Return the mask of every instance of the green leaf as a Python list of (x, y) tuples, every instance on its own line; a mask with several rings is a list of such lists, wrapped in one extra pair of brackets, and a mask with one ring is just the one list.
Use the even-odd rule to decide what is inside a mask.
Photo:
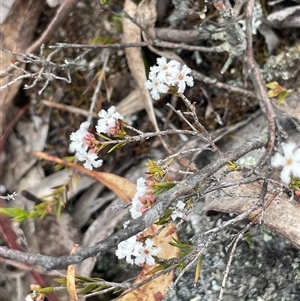
[(122, 290), (123, 292), (123, 288), (121, 287), (116, 287), (113, 292), (113, 294), (116, 294), (121, 292)]
[(177, 247), (181, 249), (191, 249), (192, 251), (193, 247), (193, 246), (188, 244), (182, 243), (174, 238), (175, 237), (172, 237), (173, 241), (169, 242), (170, 245)]
[(231, 161), (228, 161), (227, 170), (228, 171), (235, 171), (240, 169), (239, 164), (238, 166), (235, 162)]
[(21, 222), (30, 218), (30, 212), (27, 211), (17, 207), (10, 207), (6, 208), (2, 207), (0, 209), (0, 214), (4, 215), (10, 218), (13, 218), (15, 221), (20, 222)]
[(87, 285), (78, 291), (78, 294), (86, 294), (94, 291), (94, 289), (98, 287), (98, 285), (94, 283), (91, 283)]
[(154, 274), (158, 272), (166, 269), (172, 265), (170, 264), (160, 264), (154, 268), (147, 273), (146, 276), (152, 274)]
[(123, 146), (127, 144), (124, 142), (123, 143), (119, 143), (115, 145), (111, 148), (109, 149), (108, 153), (112, 152), (113, 151), (118, 148), (122, 147)]
[(56, 291), (55, 287), (43, 287), (45, 288), (40, 288), (36, 289), (39, 293), (43, 293), (43, 294), (55, 292)]
[(78, 280), (82, 282), (86, 282), (90, 283), (104, 281), (103, 279), (99, 278), (92, 278), (80, 275), (76, 275), (75, 277), (77, 281)]
[(265, 84), (266, 87), (272, 90), (276, 89), (279, 85), (278, 82), (274, 81), (275, 82), (270, 82)]
[(104, 290), (110, 287), (110, 285), (99, 285), (93, 289), (92, 292), (96, 292), (99, 291)]
[(154, 223), (157, 225), (163, 225), (167, 223), (168, 221), (169, 223), (170, 218), (171, 214), (172, 216), (173, 210), (169, 208), (167, 209), (166, 209), (162, 216), (160, 218), (157, 222)]
[(281, 105), (284, 101), (287, 96), (291, 94), (290, 93), (293, 91), (289, 90), (285, 90), (281, 92), (278, 97), (278, 105)]
[(108, 137), (103, 134), (99, 133), (97, 133), (98, 136), (102, 138), (102, 139), (107, 141), (111, 141), (112, 139)]
[(60, 284), (65, 285), (67, 284), (67, 278), (65, 277), (62, 277), (58, 278), (53, 278), (54, 281)]
[[(56, 163), (54, 167), (55, 171), (58, 171), (64, 169), (66, 166), (63, 164)], [(75, 162), (75, 155), (71, 156), (67, 156), (62, 159), (65, 160), (67, 162)]]
[(202, 267), (202, 256), (201, 254), (198, 258), (196, 267), (194, 279), (194, 283), (197, 283), (199, 279)]
[(59, 220), (61, 213), (62, 206), (60, 205), (63, 203), (59, 202), (56, 202), (56, 216), (57, 220)]
[(278, 94), (274, 91), (276, 90), (270, 90), (267, 92), (267, 96), (270, 98), (273, 98), (277, 96)]
[(182, 272), (185, 267), (186, 266), (184, 262), (181, 262), (177, 264), (177, 268), (178, 267), (180, 272)]
[(249, 230), (248, 232), (246, 232), (243, 236), (244, 240), (251, 246), (252, 246), (254, 245), (253, 238)]
[(153, 187), (154, 192), (156, 196), (157, 196), (163, 192), (168, 190), (176, 185), (176, 183), (167, 181), (166, 182), (158, 183), (156, 183)]
[(298, 190), (300, 189), (300, 178), (298, 178), (292, 177), (292, 178), (290, 186)]

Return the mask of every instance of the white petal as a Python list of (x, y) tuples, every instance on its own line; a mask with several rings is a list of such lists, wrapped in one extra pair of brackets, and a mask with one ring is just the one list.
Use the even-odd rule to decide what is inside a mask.
[(291, 166), (292, 173), (294, 177), (299, 178), (300, 178), (300, 163), (299, 161), (295, 161)]
[(143, 204), (136, 198), (135, 197), (132, 201), (132, 206), (130, 210), (131, 217), (134, 219), (138, 218), (138, 217), (142, 216), (142, 214), (141, 210), (143, 206)]
[(286, 184), (290, 184), (291, 180), (291, 169), (289, 167), (285, 166), (282, 171), (280, 175), (281, 181)]
[(277, 153), (272, 157), (271, 162), (271, 166), (275, 167), (284, 166), (286, 162), (286, 161), (285, 157), (280, 154), (281, 153)]
[(283, 151), (285, 157), (293, 157), (293, 153), (296, 148), (296, 144), (293, 142), (287, 142), (289, 143), (285, 143), (282, 147)]

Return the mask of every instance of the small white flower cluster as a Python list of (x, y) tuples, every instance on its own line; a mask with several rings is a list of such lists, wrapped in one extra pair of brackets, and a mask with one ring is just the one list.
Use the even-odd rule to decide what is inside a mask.
[(188, 75), (192, 70), (185, 65), (181, 68), (180, 63), (174, 60), (167, 61), (166, 57), (162, 57), (157, 59), (157, 65), (150, 67), (149, 80), (145, 83), (145, 87), (150, 90), (150, 93), (153, 98), (157, 100), (160, 98), (160, 93), (167, 93), (170, 87), (176, 87), (178, 93), (184, 93), (186, 86), (193, 86), (194, 82), (193, 77)]
[(131, 215), (133, 219), (135, 219), (139, 217), (145, 213), (156, 201), (156, 199), (154, 195), (151, 187), (152, 181), (148, 180), (144, 178), (139, 178), (137, 181), (137, 190), (132, 200), (132, 206), (130, 210)]
[(182, 219), (184, 216), (184, 212), (185, 214), (184, 209), (186, 204), (184, 202), (180, 201), (178, 201), (176, 205), (175, 210), (172, 212), (171, 217), (174, 222), (177, 218), (178, 218)]
[(283, 166), (283, 170), (281, 172), (280, 177), (282, 182), (286, 184), (290, 184), (292, 176), (300, 179), (300, 148), (296, 149), (297, 148), (295, 143), (293, 142), (288, 142), (290, 143), (285, 143), (282, 147), (283, 151), (283, 155), (282, 156), (279, 152), (275, 154), (271, 161), (271, 165), (274, 167), (278, 167)]
[(96, 126), (96, 131), (99, 133), (105, 133), (109, 135), (114, 134), (115, 134), (115, 131), (118, 126), (118, 120), (123, 120), (124, 117), (117, 112), (115, 107), (113, 106), (106, 111), (102, 109), (98, 114), (100, 118)]
[(84, 166), (87, 169), (92, 170), (94, 165), (95, 169), (96, 168), (101, 166), (103, 162), (101, 159), (97, 160), (98, 156), (94, 149), (89, 149), (90, 144), (90, 140), (95, 137), (88, 131), (90, 124), (90, 123), (86, 121), (81, 124), (79, 129), (75, 132), (71, 133), (70, 138), (72, 142), (70, 144), (69, 148), (70, 152), (75, 152), (75, 154), (76, 158), (80, 161), (85, 161)]
[(140, 202), (139, 198), (144, 196), (147, 192), (148, 187), (147, 187), (145, 178), (142, 177), (137, 180), (137, 184), (136, 188), (137, 190), (132, 200), (132, 206), (130, 210), (131, 216), (134, 220), (142, 215), (142, 210), (143, 204), (144, 203)]
[(29, 296), (28, 294), (25, 298), (25, 301), (34, 301), (34, 300), (31, 295), (30, 293)]
[[(88, 131), (90, 123), (86, 121), (81, 124), (79, 129), (75, 132), (71, 133), (70, 138), (71, 142), (69, 148), (70, 152), (75, 152), (76, 158), (80, 161), (85, 161), (84, 166), (87, 169), (92, 170), (94, 166), (96, 168), (100, 167), (103, 163), (103, 159), (98, 159), (98, 153), (97, 149), (94, 144), (96, 140), (93, 134)], [(107, 110), (109, 111), (102, 110), (97, 114), (100, 118), (96, 127), (97, 133), (104, 133), (109, 135), (114, 134), (116, 130), (119, 126), (119, 119), (121, 120), (124, 118), (117, 112), (115, 107), (112, 107)]]
[[(126, 262), (130, 264), (135, 264), (141, 266), (146, 263), (147, 265), (151, 266), (155, 264), (155, 259), (152, 257), (161, 252), (161, 248), (155, 247), (152, 239), (148, 238), (145, 240), (144, 244), (137, 240), (136, 236), (134, 236), (118, 244), (118, 247), (116, 251), (116, 256), (120, 259), (126, 258)], [(134, 258), (131, 257), (134, 256)]]

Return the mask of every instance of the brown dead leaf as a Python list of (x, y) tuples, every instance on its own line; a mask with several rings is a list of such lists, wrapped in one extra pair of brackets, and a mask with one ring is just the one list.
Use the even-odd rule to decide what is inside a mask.
[[(125, 49), (127, 63), (131, 73), (137, 84), (139, 92), (139, 96), (138, 101), (142, 101), (146, 110), (150, 120), (155, 128), (155, 130), (158, 130), (158, 127), (154, 112), (153, 107), (152, 99), (148, 90), (144, 86), (147, 79), (146, 74), (145, 68), (140, 47), (134, 47)], [(141, 32), (140, 28), (127, 18), (123, 18), (123, 37), (124, 43), (141, 43)], [(133, 18), (137, 18), (137, 12), (138, 6), (131, 0), (126, 0), (124, 4), (124, 9), (127, 14)]]
[[(75, 266), (73, 265), (69, 265), (67, 269), (67, 289), (69, 294), (70, 300), (71, 301), (78, 301), (78, 296), (76, 291), (75, 276)], [(77, 250), (79, 246), (78, 244), (75, 244), (72, 249), (71, 254), (75, 253)]]
[[(139, 4), (138, 11), (138, 22), (147, 30), (147, 34), (150, 34), (150, 36), (155, 37), (155, 25), (157, 18), (157, 13), (156, 8), (157, 4), (157, 0), (144, 0)], [(144, 39), (147, 39), (147, 36), (145, 32), (142, 33)]]
[(55, 156), (49, 155), (43, 152), (35, 151), (33, 154), (42, 159), (73, 168), (81, 172), (86, 175), (87, 175), (96, 179), (103, 184), (113, 191), (116, 195), (125, 201), (130, 201), (135, 193), (136, 189), (134, 183), (124, 178), (110, 173), (95, 171), (91, 171), (86, 169), (82, 166), (74, 163), (68, 162)]
[[(287, 239), (297, 247), (300, 248), (300, 204), (294, 200), (290, 200), (287, 195), (282, 195), (279, 202), (273, 200), (269, 206), (265, 210), (263, 214), (263, 224), (273, 231)], [(218, 196), (213, 201), (206, 204), (205, 209), (206, 212), (211, 211), (217, 211), (231, 213), (243, 213), (256, 203), (259, 199), (251, 197), (254, 195), (259, 195), (262, 187), (262, 182), (256, 182), (245, 185), (241, 185), (234, 188), (234, 194), (249, 195), (249, 197)], [(237, 181), (242, 178), (241, 172), (233, 172), (229, 174), (231, 181)], [(266, 202), (273, 199), (273, 193), (268, 192), (265, 198)], [(255, 219), (261, 211), (257, 211), (250, 215), (251, 220)], [(230, 188), (226, 188), (226, 192), (230, 192)]]
[[(140, 56), (141, 52), (139, 48), (131, 51), (128, 47), (128, 54), (129, 58), (128, 65), (130, 66), (132, 60), (133, 62), (133, 69), (132, 73), (133, 77), (139, 81), (138, 88), (129, 93), (126, 97), (121, 100), (117, 106), (117, 110), (123, 115), (130, 115), (139, 111), (146, 108), (145, 103), (147, 101), (151, 111), (152, 111), (152, 100), (150, 96), (148, 91), (145, 91), (144, 86), (146, 79), (144, 75), (146, 71), (143, 71), (144, 65), (142, 64), (142, 69), (137, 72), (135, 64), (135, 55)], [(137, 8), (136, 5), (134, 6), (133, 13), (137, 15), (138, 22), (145, 28), (146, 28), (148, 33), (155, 37), (155, 24), (157, 15), (156, 8), (156, 0), (149, 1), (142, 1)], [(165, 50), (158, 50), (151, 46), (148, 46), (150, 50), (159, 55), (160, 56), (164, 56), (169, 59), (174, 59), (184, 64), (180, 57), (171, 51)], [(141, 41), (140, 37), (141, 31), (136, 25), (136, 38), (134, 39), (132, 37), (129, 30), (124, 30), (126, 37), (124, 34), (124, 39), (129, 41), (134, 40), (135, 42), (139, 42)], [(147, 92), (147, 96), (142, 98), (144, 101), (141, 102), (141, 90)], [(146, 34), (142, 32), (143, 39), (147, 42), (148, 38)], [(124, 19), (125, 24), (130, 20), (125, 21)], [(126, 9), (124, 10), (129, 13)], [(135, 26), (133, 23), (133, 28)], [(139, 75), (142, 74), (142, 77)]]
[(101, 172), (94, 172), (96, 173), (95, 178), (101, 182), (103, 184), (110, 189), (119, 197), (123, 200), (127, 202), (131, 201), (136, 191), (136, 184), (124, 178), (111, 173)]
[(118, 112), (122, 115), (124, 116), (128, 116), (140, 111), (145, 108), (145, 107), (144, 103), (140, 101), (140, 94), (139, 89), (134, 89), (136, 90), (131, 91), (128, 95), (121, 100), (116, 107)]
[[(25, 53), (32, 41), (39, 17), (45, 5), (44, 1), (27, 0), (29, 1), (16, 0), (11, 8), (9, 15), (1, 25), (0, 32), (0, 44), (3, 49), (23, 53)], [(0, 121), (5, 125), (11, 117), (9, 113), (12, 105), (12, 101), (20, 86), (21, 81), (19, 81), (7, 88), (0, 90)], [(15, 56), (0, 49), (0, 72), (5, 72), (16, 58)], [(0, 86), (5, 85), (13, 79), (8, 76), (0, 78)]]
[[(157, 0), (144, 0), (139, 4), (138, 11), (138, 21), (141, 26), (146, 29), (147, 33), (154, 38), (156, 34), (155, 27), (157, 16), (156, 6)], [(157, 49), (149, 44), (148, 48), (153, 52), (162, 57), (166, 57), (167, 59), (171, 59), (179, 61), (182, 64), (184, 64), (183, 60), (173, 51), (167, 50)], [(149, 36), (144, 32), (142, 32), (143, 39), (146, 41), (149, 41)]]
[[(150, 281), (139, 288), (135, 290), (120, 298), (119, 300), (124, 301), (158, 301), (163, 300), (166, 290), (171, 283), (173, 278), (174, 272), (168, 273)], [(162, 251), (158, 256), (165, 259), (170, 259), (178, 256), (178, 249), (170, 245), (169, 242), (172, 238), (178, 239), (176, 233), (171, 236), (165, 237), (166, 235), (173, 226), (170, 223), (159, 235), (159, 236), (154, 238), (155, 245), (158, 247), (161, 247)], [(152, 276), (145, 276), (154, 268), (149, 266), (145, 266), (142, 271), (136, 279), (135, 283), (139, 283), (145, 280), (147, 278)], [(144, 234), (145, 235), (152, 235), (158, 230), (158, 226), (152, 224)]]

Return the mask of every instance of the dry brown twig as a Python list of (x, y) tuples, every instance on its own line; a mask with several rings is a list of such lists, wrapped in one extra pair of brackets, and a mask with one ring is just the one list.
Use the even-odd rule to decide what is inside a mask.
[(33, 53), (39, 50), (40, 47), (50, 39), (53, 34), (61, 25), (65, 20), (68, 15), (76, 5), (78, 2), (78, 0), (65, 0), (61, 6), (59, 8), (56, 13), (56, 14), (40, 38), (32, 45), (27, 49), (26, 53), (29, 54)]
[(267, 149), (268, 161), (275, 146), (276, 140), (276, 123), (275, 121), (276, 115), (273, 108), (272, 103), (267, 94), (263, 79), (254, 59), (253, 52), (252, 24), (252, 16), (255, 0), (250, 0), (247, 5), (246, 10), (246, 20), (247, 28), (246, 26), (247, 46), (247, 62), (249, 69), (249, 74), (255, 88), (256, 93), (260, 103), (260, 107), (268, 123), (269, 133), (269, 140)]

